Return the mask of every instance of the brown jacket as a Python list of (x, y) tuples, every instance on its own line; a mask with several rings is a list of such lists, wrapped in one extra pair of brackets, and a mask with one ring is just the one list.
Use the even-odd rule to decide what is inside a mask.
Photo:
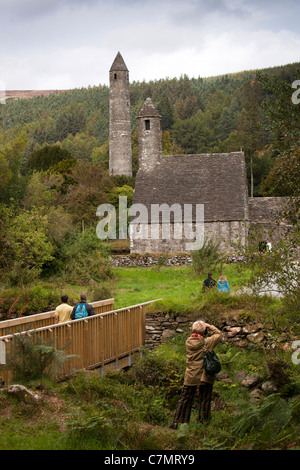
[[(203, 353), (204, 349), (203, 338), (201, 335), (191, 335), (186, 342), (186, 368), (184, 381), (184, 385), (198, 385), (203, 382), (214, 384), (214, 376), (210, 376), (206, 373), (204, 369), (203, 358)], [(205, 338), (205, 349), (212, 351), (217, 344), (222, 340), (221, 331), (215, 327), (211, 325), (210, 330), (213, 332), (212, 336)]]

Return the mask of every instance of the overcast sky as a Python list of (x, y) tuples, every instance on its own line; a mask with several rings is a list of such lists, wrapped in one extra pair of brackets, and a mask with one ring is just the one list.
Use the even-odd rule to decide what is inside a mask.
[(108, 71), (118, 51), (122, 54), (129, 70), (130, 81), (146, 81), (169, 77), (179, 77), (185, 73), (190, 77), (203, 77), (286, 64), (300, 61), (300, 0), (77, 0), (0, 0), (0, 80), (7, 90), (62, 89), (108, 84)]

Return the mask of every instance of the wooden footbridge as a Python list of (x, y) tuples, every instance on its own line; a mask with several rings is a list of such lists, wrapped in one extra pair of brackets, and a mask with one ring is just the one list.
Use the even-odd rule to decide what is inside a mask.
[(98, 369), (102, 375), (107, 367), (122, 368), (131, 365), (133, 355), (137, 353), (145, 343), (145, 326), (147, 305), (151, 304), (153, 301), (114, 310), (114, 299), (108, 299), (92, 303), (96, 315), (76, 320), (72, 320), (62, 323), (55, 324), (55, 311), (48, 312), (0, 322), (0, 376), (9, 384), (12, 379), (12, 372), (6, 368), (7, 356), (10, 352), (13, 338), (16, 334), (38, 335), (43, 343), (52, 345), (60, 351), (63, 347), (64, 354), (74, 356), (67, 359), (63, 366), (62, 374), (67, 375), (76, 370), (85, 369)]

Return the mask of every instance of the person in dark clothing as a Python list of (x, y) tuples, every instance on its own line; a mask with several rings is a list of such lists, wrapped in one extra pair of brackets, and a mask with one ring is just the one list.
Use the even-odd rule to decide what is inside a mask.
[(87, 297), (85, 294), (81, 294), (80, 298), (80, 302), (76, 304), (73, 308), (73, 310), (70, 317), (72, 320), (82, 318), (89, 316), (95, 315), (95, 313), (94, 309), (92, 305), (87, 303)]
[(205, 279), (203, 283), (202, 290), (204, 292), (216, 286), (217, 283), (216, 282), (212, 277), (212, 272), (210, 271), (209, 270), (207, 279)]

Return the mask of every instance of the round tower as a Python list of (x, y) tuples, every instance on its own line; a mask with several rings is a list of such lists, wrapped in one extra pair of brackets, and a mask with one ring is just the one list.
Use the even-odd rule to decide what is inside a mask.
[(109, 173), (112, 175), (119, 175), (132, 176), (132, 159), (131, 136), (130, 107), (129, 78), (129, 72), (119, 51), (109, 71), (109, 82), (110, 86), (109, 91)]
[(145, 171), (153, 171), (160, 162), (162, 155), (162, 137), (161, 118), (151, 99), (147, 98), (138, 116), (138, 136), (139, 158), (139, 169)]

